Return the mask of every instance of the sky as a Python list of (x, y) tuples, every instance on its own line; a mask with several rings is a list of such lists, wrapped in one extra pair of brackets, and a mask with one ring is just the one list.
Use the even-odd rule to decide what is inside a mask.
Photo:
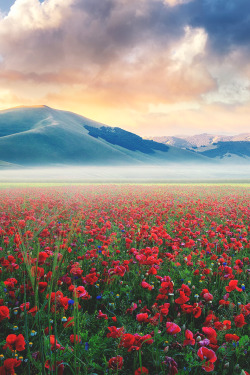
[(0, 0), (0, 110), (22, 105), (30, 106), (43, 104), (54, 108), (71, 111), (111, 126), (118, 126), (143, 136), (158, 136), (207, 133), (224, 134), (236, 134), (250, 131), (250, 0), (244, 0), (44, 0)]

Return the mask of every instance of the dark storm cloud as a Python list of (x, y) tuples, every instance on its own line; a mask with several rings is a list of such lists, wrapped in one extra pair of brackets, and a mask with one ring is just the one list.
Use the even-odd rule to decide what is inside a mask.
[(225, 53), (240, 46), (247, 48), (250, 52), (250, 0), (196, 0), (178, 7), (178, 11), (184, 13), (186, 18), (186, 22), (193, 27), (201, 27), (205, 29), (209, 36), (210, 45), (218, 54)]

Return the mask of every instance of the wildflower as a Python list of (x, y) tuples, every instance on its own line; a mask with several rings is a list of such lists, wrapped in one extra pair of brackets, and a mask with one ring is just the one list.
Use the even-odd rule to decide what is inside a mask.
[(47, 360), (45, 363), (45, 368), (54, 372), (56, 369), (57, 367), (57, 374), (59, 375), (63, 375), (64, 370), (64, 366), (62, 361), (57, 361), (57, 362), (53, 364), (52, 365), (50, 360)]
[(98, 313), (97, 319), (101, 319), (102, 318), (106, 320), (108, 319), (108, 317), (105, 313), (104, 315), (100, 309)]
[(110, 368), (114, 370), (121, 369), (123, 365), (123, 359), (122, 357), (118, 355), (118, 356), (110, 358), (109, 362), (108, 363), (109, 368)]
[(212, 350), (210, 350), (205, 347), (201, 347), (198, 351), (197, 353), (199, 357), (202, 361), (204, 360), (206, 361), (204, 365), (202, 365), (202, 369), (203, 369), (207, 372), (213, 371), (214, 369), (214, 362), (216, 362), (217, 358), (214, 351)]
[(165, 359), (165, 361), (163, 361), (163, 364), (167, 365), (169, 368), (169, 374), (172, 375), (178, 374), (178, 366), (174, 359), (171, 357), (166, 356)]
[(131, 334), (128, 333), (123, 335), (120, 342), (119, 347), (122, 347), (120, 346), (127, 348), (131, 347), (134, 343), (135, 341), (135, 337)]
[(110, 326), (112, 327), (108, 327), (109, 333), (107, 333), (107, 337), (117, 338), (122, 336), (124, 332), (124, 327), (118, 328), (114, 326)]
[(3, 374), (15, 374), (15, 372), (14, 368), (20, 366), (21, 362), (22, 361), (15, 359), (17, 358), (9, 358), (4, 361), (3, 366), (0, 367), (0, 373)]
[(193, 336), (193, 333), (189, 330), (187, 329), (185, 332), (185, 338), (186, 338), (183, 343), (183, 346), (190, 345), (195, 345), (195, 340)]
[(181, 330), (181, 328), (176, 324), (171, 322), (167, 322), (166, 325), (166, 329), (167, 333), (172, 334), (170, 335), (174, 335), (180, 332)]
[(8, 320), (10, 316), (10, 312), (8, 307), (6, 306), (0, 306), (0, 322), (5, 319), (8, 318)]
[(78, 343), (82, 342), (81, 341), (81, 337), (77, 335), (72, 334), (71, 336), (70, 334), (70, 340), (71, 344)]
[(137, 314), (136, 316), (136, 320), (139, 322), (148, 322), (148, 314), (146, 313), (140, 313), (142, 314)]
[(228, 283), (230, 284), (224, 288), (227, 290), (225, 291), (230, 292), (236, 289), (238, 292), (242, 292), (242, 289), (237, 286), (238, 284), (238, 280), (232, 280)]
[(248, 323), (245, 322), (244, 315), (242, 314), (239, 315), (234, 318), (234, 320), (236, 327), (241, 328), (239, 327), (243, 327), (246, 324)]
[(240, 337), (235, 334), (226, 334), (225, 336), (225, 340), (228, 342), (237, 341), (239, 341)]
[(145, 375), (149, 374), (149, 372), (147, 368), (143, 366), (141, 367), (139, 367), (136, 371), (135, 369), (134, 375), (141, 375), (145, 374)]

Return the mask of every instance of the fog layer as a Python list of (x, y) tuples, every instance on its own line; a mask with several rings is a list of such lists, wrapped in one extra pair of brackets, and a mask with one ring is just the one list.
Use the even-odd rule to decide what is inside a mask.
[(239, 165), (235, 164), (229, 165), (219, 165), (175, 164), (169, 164), (165, 166), (146, 165), (140, 166), (129, 166), (102, 167), (98, 166), (84, 167), (78, 167), (72, 166), (65, 167), (18, 169), (0, 170), (0, 182), (65, 182), (69, 183), (80, 182), (149, 182), (200, 181), (208, 181), (213, 180), (224, 181), (228, 180), (235, 181), (250, 181), (250, 165)]

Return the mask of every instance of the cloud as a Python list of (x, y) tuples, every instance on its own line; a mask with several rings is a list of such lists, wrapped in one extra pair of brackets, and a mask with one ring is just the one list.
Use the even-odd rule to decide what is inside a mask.
[(226, 114), (225, 105), (245, 105), (249, 99), (250, 64), (248, 62), (249, 49), (248, 36), (243, 33), (248, 29), (247, 20), (248, 1), (240, 0), (140, 0), (46, 0), (41, 3), (37, 0), (16, 0), (8, 15), (0, 15), (0, 84), (8, 97), (0, 106), (4, 107), (13, 97), (13, 104), (19, 99), (25, 102), (20, 104), (45, 104), (73, 110), (93, 117), (101, 121), (100, 116), (114, 124), (123, 112), (126, 120), (134, 126), (135, 120), (149, 122), (144, 118), (164, 118), (167, 124), (174, 121), (172, 117), (188, 113), (194, 115), (200, 113), (213, 103), (221, 103), (221, 111)]

